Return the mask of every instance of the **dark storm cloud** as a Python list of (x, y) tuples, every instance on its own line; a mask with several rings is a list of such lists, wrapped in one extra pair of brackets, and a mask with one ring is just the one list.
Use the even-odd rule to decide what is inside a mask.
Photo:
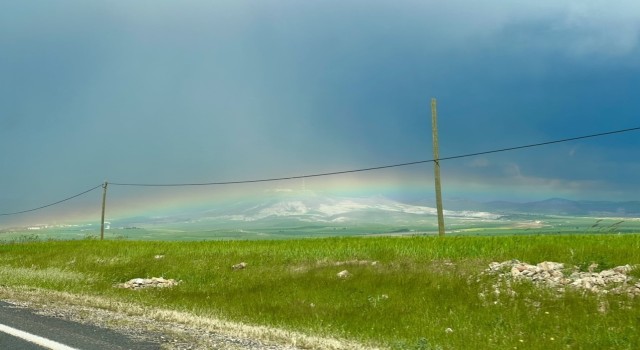
[[(430, 97), (438, 97), (442, 157), (636, 126), (640, 109), (632, 87), (640, 85), (639, 39), (640, 6), (631, 0), (604, 5), (594, 1), (481, 2), (455, 0), (447, 2), (399, 1), (298, 2), (278, 1), (268, 3), (187, 1), (17, 2), (5, 5), (0, 16), (0, 105), (0, 143), (2, 147), (0, 185), (0, 211), (10, 211), (22, 205), (38, 204), (107, 179), (128, 182), (194, 182), (259, 178), (349, 169), (430, 158)], [(545, 187), (548, 192), (571, 182), (588, 198), (590, 190), (604, 189), (617, 195), (639, 187), (631, 172), (637, 170), (638, 138), (628, 134), (542, 149), (446, 163), (451, 183), (499, 184), (511, 182)]]

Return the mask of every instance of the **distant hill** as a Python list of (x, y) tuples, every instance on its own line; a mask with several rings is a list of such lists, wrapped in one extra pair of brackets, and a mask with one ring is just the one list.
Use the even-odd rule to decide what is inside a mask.
[[(407, 204), (381, 196), (361, 197), (341, 197), (320, 195), (310, 191), (274, 192), (259, 199), (241, 201), (223, 206), (208, 208), (200, 212), (193, 212), (186, 215), (172, 215), (149, 218), (124, 218), (117, 220), (119, 225), (134, 226), (145, 224), (167, 224), (183, 222), (202, 222), (215, 223), (217, 227), (234, 226), (241, 224), (245, 227), (271, 227), (306, 224), (342, 225), (369, 224), (400, 225), (434, 223), (436, 219), (437, 212), (435, 208), (426, 206)], [(499, 220), (501, 215), (482, 211), (445, 209), (445, 217), (469, 220)]]
[[(283, 232), (298, 234), (333, 234), (333, 230), (352, 230), (348, 232), (401, 234), (414, 231), (437, 232), (437, 217), (434, 205), (425, 200), (419, 203), (408, 203), (382, 196), (346, 197), (319, 194), (311, 191), (287, 191), (277, 190), (258, 197), (248, 198), (222, 204), (207, 205), (187, 212), (154, 212), (153, 216), (144, 215), (115, 217), (109, 218), (111, 230), (127, 230), (126, 235), (134, 235), (147, 229), (162, 229), (164, 233), (193, 231), (210, 232), (214, 235), (218, 232), (232, 232), (244, 235), (251, 234), (279, 234)], [(639, 221), (616, 218), (640, 218), (640, 201), (624, 202), (596, 201), (576, 201), (559, 198), (521, 203), (505, 201), (482, 202), (463, 199), (449, 199), (444, 201), (445, 219), (448, 230), (453, 233), (478, 232), (485, 230), (504, 230), (547, 232), (573, 231), (578, 232), (600, 232), (603, 228), (620, 232), (637, 232)], [(594, 227), (593, 217), (614, 219)], [(79, 226), (76, 230), (81, 236), (92, 229)], [(23, 229), (28, 232), (30, 226)]]
[(615, 202), (611, 201), (577, 201), (559, 198), (553, 198), (545, 200), (520, 203), (516, 202), (502, 201), (480, 202), (461, 199), (454, 199), (445, 201), (444, 206), (452, 210), (463, 210), (486, 211), (502, 214), (530, 214), (553, 215), (580, 216), (601, 216), (630, 217), (640, 217), (640, 201)]
[[(159, 225), (188, 224), (212, 225), (220, 228), (241, 226), (246, 227), (285, 227), (295, 225), (312, 225), (347, 226), (367, 224), (390, 225), (422, 225), (436, 223), (436, 210), (433, 205), (423, 204), (409, 204), (381, 196), (359, 197), (341, 197), (321, 195), (310, 191), (292, 191), (288, 192), (275, 192), (257, 199), (240, 201), (185, 214), (149, 217), (119, 218), (117, 225), (127, 227), (143, 226), (147, 224)], [(640, 217), (640, 202), (575, 201), (558, 198), (522, 203), (505, 201), (480, 202), (462, 199), (450, 199), (444, 201), (445, 217), (451, 220), (462, 220), (466, 223), (501, 220), (505, 223), (509, 220), (522, 220), (524, 215), (530, 220), (549, 215), (567, 216), (614, 217)]]

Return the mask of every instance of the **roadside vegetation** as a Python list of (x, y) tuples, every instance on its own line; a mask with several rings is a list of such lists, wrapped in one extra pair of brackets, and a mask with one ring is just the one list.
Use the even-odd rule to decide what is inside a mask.
[[(263, 325), (320, 336), (342, 338), (376, 347), (395, 349), (571, 349), (595, 348), (636, 349), (640, 343), (640, 298), (611, 293), (601, 294), (569, 289), (561, 293), (526, 282), (513, 282), (510, 288), (514, 293), (499, 292), (496, 276), (485, 273), (490, 262), (516, 259), (533, 264), (545, 261), (563, 262), (567, 267), (604, 269), (627, 264), (640, 266), (640, 235), (551, 235), (464, 237), (362, 237), (291, 240), (182, 242), (107, 240), (46, 241), (27, 240), (0, 243), (0, 298), (16, 289), (58, 292), (80, 296), (107, 298), (117, 303), (159, 308), (254, 325)], [(162, 277), (182, 281), (176, 287), (133, 290), (114, 287), (132, 278)], [(640, 278), (640, 269), (636, 266), (629, 275)], [(349, 271), (343, 279), (337, 275), (343, 270)], [(240, 263), (247, 264), (244, 268), (231, 268)]]

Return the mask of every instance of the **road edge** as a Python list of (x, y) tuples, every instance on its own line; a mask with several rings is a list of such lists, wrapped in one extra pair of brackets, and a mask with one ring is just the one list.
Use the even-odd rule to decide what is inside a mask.
[(0, 300), (6, 301), (35, 310), (35, 312), (82, 323), (87, 323), (117, 331), (141, 340), (161, 342), (163, 349), (172, 350), (195, 349), (265, 349), (282, 350), (313, 349), (342, 350), (379, 349), (371, 346), (342, 339), (314, 336), (293, 331), (263, 326), (242, 324), (213, 317), (203, 317), (180, 311), (147, 307), (132, 303), (127, 303), (103, 297), (55, 291), (30, 287), (0, 286)]

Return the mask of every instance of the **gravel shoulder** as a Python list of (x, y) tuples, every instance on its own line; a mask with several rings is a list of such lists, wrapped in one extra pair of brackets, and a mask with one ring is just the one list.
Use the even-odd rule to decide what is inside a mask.
[(188, 313), (169, 310), (145, 308), (141, 306), (119, 302), (100, 297), (81, 295), (30, 288), (11, 288), (0, 285), (0, 300), (32, 309), (37, 313), (114, 330), (133, 338), (159, 343), (162, 349), (173, 350), (202, 349), (214, 349), (283, 350), (310, 349), (375, 349), (364, 345), (339, 339), (310, 336), (297, 332), (262, 326), (247, 325), (214, 318), (195, 316)]

